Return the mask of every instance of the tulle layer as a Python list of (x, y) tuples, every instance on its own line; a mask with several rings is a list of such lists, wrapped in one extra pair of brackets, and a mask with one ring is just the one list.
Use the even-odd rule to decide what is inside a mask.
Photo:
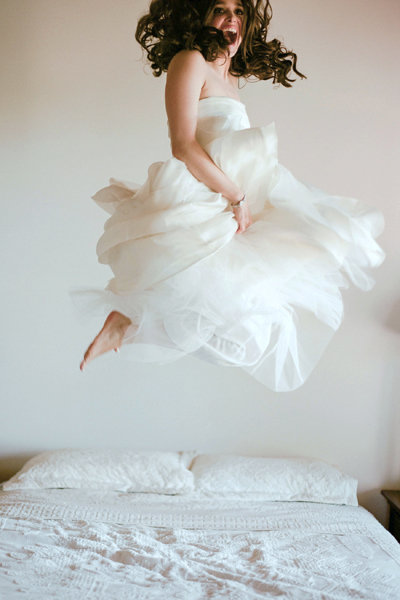
[(383, 229), (382, 215), (354, 199), (332, 196), (296, 180), (290, 172), (278, 163), (276, 132), (273, 124), (267, 127), (231, 131), (205, 144), (205, 148), (216, 164), (246, 191), (254, 223), (244, 234), (236, 234), (237, 224), (225, 199), (194, 178), (182, 162), (174, 158), (150, 166), (148, 179), (142, 187), (114, 180), (93, 198), (111, 214), (97, 248), (99, 261), (111, 267), (114, 277), (101, 297), (101, 303), (128, 315), (135, 324), (127, 331), (122, 351), (135, 361), (168, 362), (188, 354), (219, 364), (241, 367), (274, 391), (287, 391), (297, 388), (306, 380), (341, 321), (343, 310), (340, 288), (347, 286), (349, 280), (365, 291), (373, 286), (370, 269), (382, 263), (384, 255), (374, 239)]

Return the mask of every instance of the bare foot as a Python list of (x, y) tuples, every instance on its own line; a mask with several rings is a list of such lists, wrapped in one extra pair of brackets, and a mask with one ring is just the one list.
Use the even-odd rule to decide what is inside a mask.
[(89, 346), (80, 365), (81, 372), (89, 362), (98, 356), (112, 350), (118, 351), (118, 350), (122, 343), (123, 338), (128, 327), (132, 323), (130, 319), (117, 311), (112, 311), (107, 317), (101, 330)]

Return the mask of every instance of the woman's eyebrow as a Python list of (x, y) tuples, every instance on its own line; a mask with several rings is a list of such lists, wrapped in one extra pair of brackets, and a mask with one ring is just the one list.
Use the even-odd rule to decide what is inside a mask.
[[(237, 2), (236, 5), (237, 8), (243, 8), (243, 4), (241, 2)], [(214, 6), (224, 5), (226, 3), (222, 2), (216, 2)]]

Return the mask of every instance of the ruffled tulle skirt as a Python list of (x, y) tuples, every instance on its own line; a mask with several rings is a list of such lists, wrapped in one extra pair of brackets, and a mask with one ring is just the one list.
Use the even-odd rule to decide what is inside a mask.
[(114, 275), (105, 292), (97, 294), (106, 310), (117, 309), (133, 321), (123, 342), (122, 353), (136, 361), (165, 363), (189, 354), (214, 363), (242, 368), (274, 391), (287, 391), (299, 387), (307, 378), (342, 320), (343, 306), (340, 290), (351, 282), (366, 291), (374, 284), (369, 270), (382, 262), (384, 253), (374, 240), (383, 229), (383, 216), (356, 199), (332, 196), (300, 182), (278, 162), (275, 128), (272, 124), (267, 127), (233, 131), (209, 143), (205, 149), (217, 165), (246, 191), (254, 224), (242, 234), (236, 234), (237, 224), (226, 200), (193, 177), (183, 162), (174, 158), (151, 166), (146, 184), (139, 186), (114, 180), (93, 197), (110, 215), (97, 247), (99, 261), (110, 266)]

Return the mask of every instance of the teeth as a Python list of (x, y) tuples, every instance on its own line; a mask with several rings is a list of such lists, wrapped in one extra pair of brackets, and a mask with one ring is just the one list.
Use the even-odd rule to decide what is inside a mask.
[(223, 33), (224, 32), (229, 44), (235, 44), (237, 40), (239, 34), (238, 30), (234, 27), (228, 27), (223, 29)]
[(235, 42), (238, 35), (238, 33), (236, 29), (232, 28), (227, 28), (225, 29), (224, 30), (225, 34), (228, 34), (229, 40), (230, 38), (231, 43), (233, 43)]

